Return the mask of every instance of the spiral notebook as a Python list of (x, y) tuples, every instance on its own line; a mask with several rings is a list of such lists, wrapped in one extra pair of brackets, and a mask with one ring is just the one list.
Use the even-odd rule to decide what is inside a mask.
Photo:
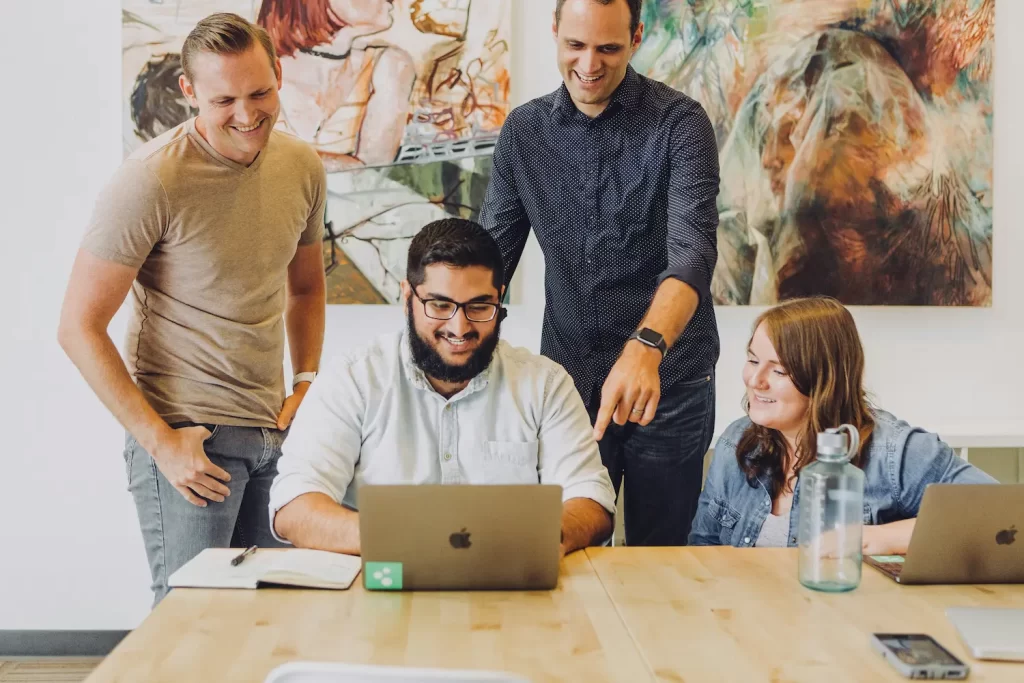
[(283, 586), (343, 590), (349, 588), (361, 569), (361, 557), (308, 549), (258, 549), (235, 567), (230, 562), (242, 552), (242, 548), (211, 548), (205, 550), (172, 574), (167, 582), (170, 587), (215, 588), (241, 588), (252, 589), (264, 586)]

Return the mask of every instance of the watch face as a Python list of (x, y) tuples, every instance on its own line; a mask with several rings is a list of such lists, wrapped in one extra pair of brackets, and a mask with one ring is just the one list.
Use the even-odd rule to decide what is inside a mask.
[(662, 342), (662, 335), (654, 331), (647, 328), (643, 329), (639, 330), (637, 335), (640, 340), (652, 345), (656, 346)]

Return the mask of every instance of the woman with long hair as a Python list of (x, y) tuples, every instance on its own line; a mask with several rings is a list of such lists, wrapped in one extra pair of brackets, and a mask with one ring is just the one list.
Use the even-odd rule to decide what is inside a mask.
[(827, 428), (849, 423), (859, 430), (862, 445), (851, 462), (865, 472), (863, 545), (865, 554), (905, 554), (926, 485), (934, 483), (994, 483), (994, 479), (957, 456), (937, 435), (913, 427), (869, 403), (863, 385), (864, 353), (853, 317), (841, 303), (828, 297), (790, 300), (763, 313), (756, 319), (743, 373), (747, 416), (730, 425), (717, 442), (689, 540), (690, 545), (796, 546), (798, 480), (801, 470), (816, 459), (816, 435)]

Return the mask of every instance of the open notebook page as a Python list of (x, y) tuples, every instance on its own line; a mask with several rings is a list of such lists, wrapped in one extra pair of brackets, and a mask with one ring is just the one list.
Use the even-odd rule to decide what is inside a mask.
[(290, 549), (277, 554), (279, 558), (275, 560), (269, 570), (261, 576), (261, 581), (301, 586), (328, 588), (348, 588), (361, 569), (361, 558), (354, 556), (309, 549)]
[(255, 588), (261, 583), (275, 583), (300, 586), (342, 589), (349, 587), (361, 569), (361, 561), (359, 557), (308, 549), (258, 549), (237, 566), (231, 566), (231, 560), (243, 551), (239, 548), (213, 548), (204, 550), (189, 562), (170, 576), (168, 583), (171, 587), (238, 588)]

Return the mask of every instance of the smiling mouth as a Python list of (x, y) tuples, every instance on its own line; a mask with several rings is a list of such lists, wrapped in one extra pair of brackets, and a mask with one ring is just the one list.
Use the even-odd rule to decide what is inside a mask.
[(461, 337), (439, 336), (444, 341), (454, 350), (464, 350), (475, 337)]
[(262, 119), (257, 123), (249, 127), (231, 126), (237, 131), (244, 134), (249, 134), (254, 132), (262, 126), (266, 119)]
[(580, 82), (586, 85), (592, 85), (596, 83), (602, 79), (604, 75), (590, 76), (585, 76), (575, 71), (574, 72), (577, 78)]
[(762, 404), (773, 404), (777, 402), (777, 401), (773, 399), (769, 399), (765, 397), (757, 396), (755, 394), (755, 401)]

